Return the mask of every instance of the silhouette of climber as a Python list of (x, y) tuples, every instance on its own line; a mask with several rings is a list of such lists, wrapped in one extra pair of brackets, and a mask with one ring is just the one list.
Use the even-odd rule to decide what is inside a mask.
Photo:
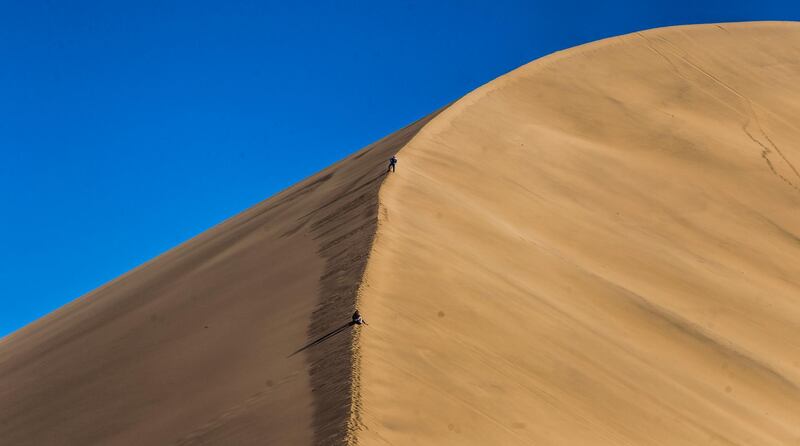
[(396, 155), (393, 155), (389, 160), (389, 166), (387, 172), (388, 173), (389, 171), (394, 172), (395, 172), (395, 167), (398, 161)]
[(356, 310), (352, 317), (352, 321), (341, 326), (305, 345), (288, 356), (291, 357), (309, 348), (320, 344), (342, 332), (355, 325), (368, 325), (366, 321), (361, 316), (359, 312)]
[(360, 313), (356, 310), (352, 317), (352, 324), (354, 324), (363, 325), (361, 324), (367, 325), (366, 321), (361, 317)]

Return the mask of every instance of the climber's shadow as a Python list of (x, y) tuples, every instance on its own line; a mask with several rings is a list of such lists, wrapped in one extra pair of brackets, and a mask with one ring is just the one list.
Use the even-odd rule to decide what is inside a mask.
[(319, 344), (329, 339), (350, 327), (356, 324), (355, 322), (349, 322), (334, 330), (311, 342), (305, 345), (288, 356), (291, 357), (309, 348)]

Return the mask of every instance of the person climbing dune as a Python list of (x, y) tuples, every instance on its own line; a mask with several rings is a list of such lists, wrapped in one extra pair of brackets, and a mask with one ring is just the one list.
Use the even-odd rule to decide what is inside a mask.
[(389, 160), (389, 166), (387, 172), (388, 173), (389, 171), (394, 172), (395, 172), (396, 165), (398, 160), (395, 154)]
[(364, 319), (361, 316), (358, 310), (356, 310), (352, 317), (352, 324), (364, 325), (368, 325)]

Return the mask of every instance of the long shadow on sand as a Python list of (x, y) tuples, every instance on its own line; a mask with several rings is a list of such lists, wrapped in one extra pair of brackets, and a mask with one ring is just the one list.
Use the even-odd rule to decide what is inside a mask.
[(343, 325), (319, 338), (305, 345), (287, 357), (291, 357), (309, 348), (319, 344), (329, 339), (345, 330), (349, 327), (355, 325), (355, 322), (350, 322)]

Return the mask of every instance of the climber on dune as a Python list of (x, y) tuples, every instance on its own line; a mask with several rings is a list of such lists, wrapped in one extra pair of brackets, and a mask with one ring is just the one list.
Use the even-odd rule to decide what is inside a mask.
[(391, 172), (395, 172), (396, 165), (398, 160), (395, 154), (389, 160), (389, 166), (387, 172), (387, 173), (391, 171)]
[(361, 317), (360, 313), (356, 310), (352, 317), (352, 320), (351, 325), (356, 325), (354, 324), (363, 325), (368, 325), (365, 320)]

